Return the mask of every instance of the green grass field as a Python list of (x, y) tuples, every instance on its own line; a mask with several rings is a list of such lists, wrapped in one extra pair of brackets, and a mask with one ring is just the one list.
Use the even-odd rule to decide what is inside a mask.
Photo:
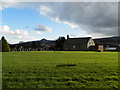
[(40, 52), (34, 51), (30, 51), (32, 52), (6, 52), (2, 53), (3, 55), (3, 59), (2, 63), (3, 67), (2, 69), (3, 71), (2, 76), (3, 74), (3, 88), (114, 88), (118, 88), (118, 53), (116, 52), (93, 52), (67, 51), (55, 51), (57, 52), (51, 51), (38, 51)]

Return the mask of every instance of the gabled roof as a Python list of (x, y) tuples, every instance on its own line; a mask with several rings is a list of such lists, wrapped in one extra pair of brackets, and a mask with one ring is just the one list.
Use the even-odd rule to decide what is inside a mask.
[(65, 44), (69, 44), (67, 45), (74, 43), (83, 44), (87, 44), (91, 37), (83, 37), (79, 38), (70, 38), (65, 41)]

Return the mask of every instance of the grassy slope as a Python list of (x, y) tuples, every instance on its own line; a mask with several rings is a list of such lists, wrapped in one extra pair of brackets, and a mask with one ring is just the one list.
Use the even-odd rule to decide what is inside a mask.
[[(80, 51), (72, 52), (65, 52), (61, 51), (56, 52), (42, 51), (40, 52), (15, 52), (3, 53), (3, 87), (10, 88), (58, 88), (117, 88), (118, 86), (118, 70), (117, 72), (118, 64), (118, 53), (116, 52), (78, 52)], [(76, 64), (76, 66), (66, 66), (56, 67), (56, 65), (63, 65), (66, 64)]]

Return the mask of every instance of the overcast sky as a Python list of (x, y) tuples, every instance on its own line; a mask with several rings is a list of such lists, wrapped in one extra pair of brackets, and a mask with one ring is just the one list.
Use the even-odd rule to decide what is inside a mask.
[(72, 37), (87, 37), (89, 36), (94, 38), (95, 37), (99, 37), (114, 36), (118, 35), (118, 3), (116, 2), (68, 2), (44, 2), (46, 3), (40, 2), (30, 2), (24, 3), (26, 2), (20, 3), (22, 2), (17, 3), (13, 2), (9, 3), (8, 2), (6, 3), (2, 3), (2, 7), (0, 7), (1, 18), (0, 19), (0, 36), (4, 35), (7, 39), (9, 43), (17, 43), (20, 41), (26, 41), (39, 40), (43, 38), (50, 39), (56, 39), (60, 36), (65, 36), (68, 34)]

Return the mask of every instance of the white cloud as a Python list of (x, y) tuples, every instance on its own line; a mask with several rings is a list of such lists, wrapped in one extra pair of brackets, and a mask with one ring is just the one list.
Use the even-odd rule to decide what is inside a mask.
[(29, 34), (27, 30), (21, 30), (17, 29), (15, 30), (11, 30), (9, 26), (5, 25), (1, 26), (0, 27), (0, 33), (1, 35), (6, 37), (9, 43), (18, 43), (20, 41), (28, 41), (35, 40), (38, 39), (34, 37)]
[(23, 5), (20, 3), (16, 2), (13, 0), (14, 1), (6, 2), (5, 1), (0, 3), (0, 10), (2, 10), (6, 8), (13, 7), (21, 7)]
[(0, 26), (0, 32), (1, 34), (10, 35), (20, 35), (24, 36), (28, 35), (28, 32), (25, 30), (20, 30), (18, 29), (14, 30), (10, 30), (10, 27), (6, 25), (2, 25), (4, 26)]
[(51, 9), (45, 6), (42, 6), (41, 4), (40, 9), (40, 14), (42, 15), (46, 15), (54, 13), (53, 12)]
[(51, 17), (51, 21), (52, 20), (58, 23), (61, 23), (69, 25), (70, 27), (74, 29), (79, 27), (80, 26), (76, 24), (71, 22), (65, 21), (60, 20), (58, 17)]
[(52, 28), (49, 27), (44, 25), (39, 24), (37, 25), (36, 25), (34, 29), (35, 29), (36, 33), (39, 34), (46, 32), (48, 32), (52, 31)]

